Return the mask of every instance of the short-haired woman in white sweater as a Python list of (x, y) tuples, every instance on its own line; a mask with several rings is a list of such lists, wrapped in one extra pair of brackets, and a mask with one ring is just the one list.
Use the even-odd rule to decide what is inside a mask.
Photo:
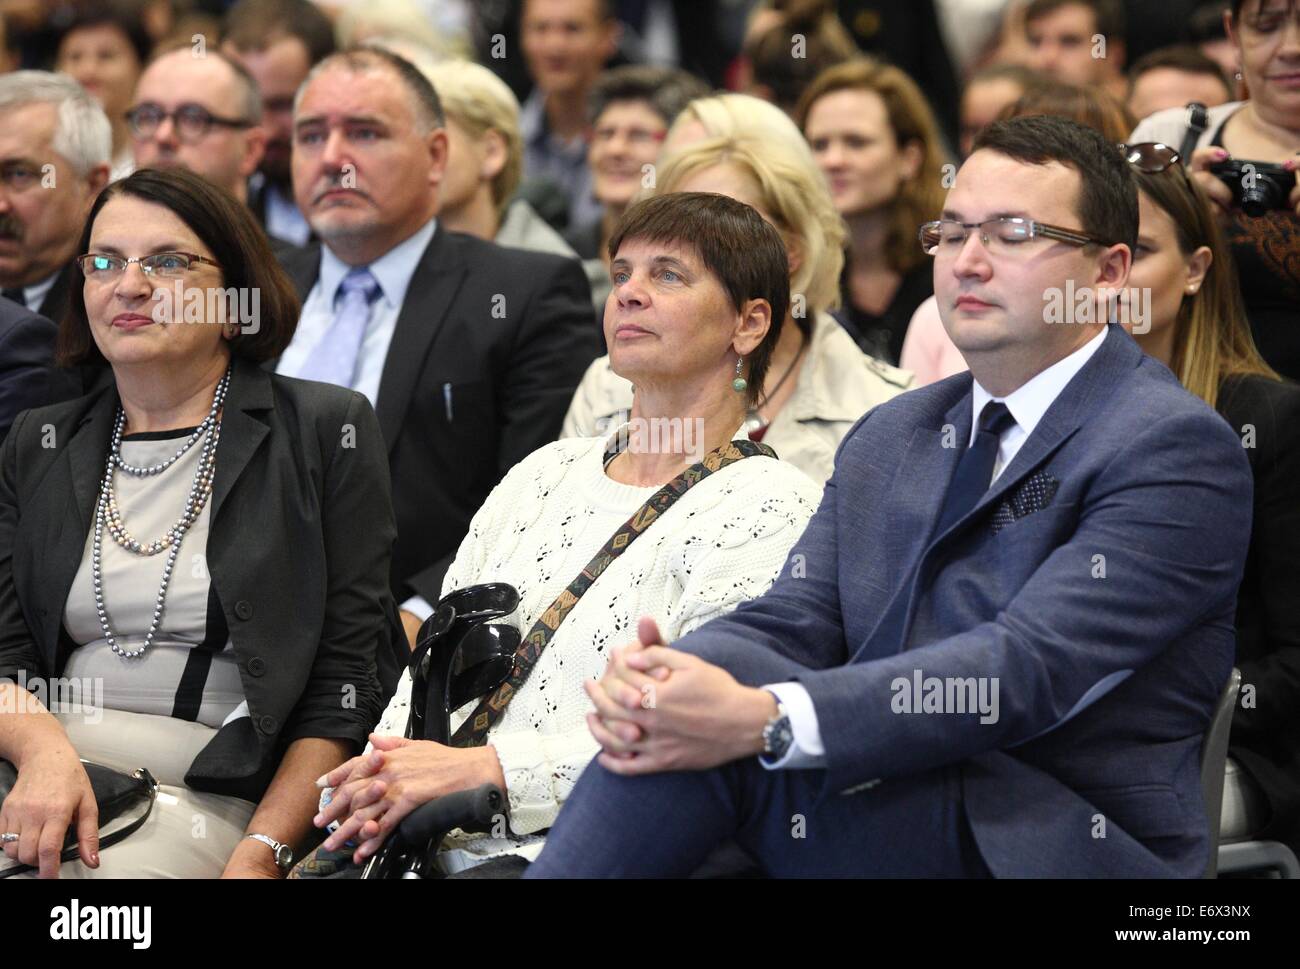
[[(528, 628), (647, 499), (707, 454), (712, 467), (733, 439), (745, 440), (744, 420), (769, 363), (789, 298), (786, 251), (778, 233), (753, 208), (719, 194), (689, 193), (656, 197), (629, 208), (613, 238), (612, 288), (603, 322), (613, 367), (638, 388), (630, 421), (606, 437), (565, 439), (539, 449), (511, 470), (477, 513), (443, 584), (443, 594), (473, 584), (500, 580), (518, 588), (522, 627)], [(510, 830), (506, 837), (453, 834), (440, 861), (452, 873), (505, 853), (532, 859), (578, 777), (598, 749), (584, 718), (593, 709), (582, 685), (602, 676), (611, 649), (631, 636), (641, 615), (664, 617), (669, 641), (759, 595), (773, 582), (820, 499), (820, 486), (790, 464), (760, 453), (725, 464), (693, 485), (598, 577), (563, 622), (482, 746), (462, 748), (402, 739), (409, 711), (411, 674), (404, 675), (365, 753), (328, 775), (329, 799), (315, 823), (342, 822), (323, 847), (332, 852), (350, 840), (359, 845), (352, 860), (365, 861), (404, 815), (432, 798), (492, 781), (508, 794)], [(453, 715), (453, 732), (472, 707)]]

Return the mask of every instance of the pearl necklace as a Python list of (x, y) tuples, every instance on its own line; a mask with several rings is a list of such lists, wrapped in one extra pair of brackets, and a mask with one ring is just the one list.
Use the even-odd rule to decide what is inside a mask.
[[(228, 370), (217, 386), (209, 414), (175, 455), (159, 464), (138, 467), (129, 464), (121, 458), (121, 443), (126, 419), (124, 410), (119, 406), (102, 485), (97, 503), (92, 551), (92, 578), (97, 614), (104, 637), (113, 652), (125, 658), (139, 658), (151, 646), (162, 619), (168, 586), (184, 535), (198, 518), (210, 495), (221, 425), (218, 415), (227, 392), (230, 374)], [(136, 650), (123, 650), (118, 644), (110, 626), (103, 598), (102, 550), (103, 533), (106, 526), (115, 542), (129, 553), (149, 557), (167, 549), (167, 556), (151, 622), (143, 644)], [(197, 469), (179, 520), (159, 539), (147, 544), (136, 540), (124, 527), (113, 486), (115, 471), (119, 470), (134, 477), (153, 477), (167, 469), (188, 451), (200, 438), (204, 438)]]

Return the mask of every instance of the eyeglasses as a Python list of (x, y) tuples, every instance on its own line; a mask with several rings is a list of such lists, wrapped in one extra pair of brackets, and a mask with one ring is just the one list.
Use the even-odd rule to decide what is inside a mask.
[(1106, 242), (1078, 231), (1019, 217), (1002, 217), (978, 223), (964, 223), (948, 219), (926, 222), (919, 228), (918, 236), (922, 249), (928, 255), (954, 255), (965, 245), (971, 229), (978, 229), (982, 243), (991, 253), (1006, 255), (1038, 238), (1047, 238), (1077, 246), (1097, 245), (1108, 246)]
[(253, 123), (248, 120), (225, 118), (213, 114), (199, 104), (188, 103), (178, 106), (175, 111), (166, 111), (157, 103), (147, 102), (129, 109), (125, 116), (134, 135), (139, 138), (149, 138), (154, 135), (164, 120), (171, 119), (181, 141), (194, 142), (203, 138), (214, 125), (234, 129), (251, 127)]
[(127, 258), (101, 253), (89, 253), (76, 258), (85, 278), (96, 281), (109, 281), (119, 278), (130, 263), (137, 263), (148, 277), (177, 278), (182, 276), (196, 263), (220, 267), (216, 261), (200, 255), (181, 252), (162, 252), (140, 257)]

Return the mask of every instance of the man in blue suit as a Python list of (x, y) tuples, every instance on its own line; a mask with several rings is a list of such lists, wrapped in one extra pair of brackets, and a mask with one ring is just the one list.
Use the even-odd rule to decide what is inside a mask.
[(732, 838), (771, 875), (1032, 876), (1196, 876), (1204, 871), (1210, 846), (1198, 771), (1201, 741), (1233, 661), (1233, 615), (1250, 529), (1251, 479), (1241, 443), (1227, 425), (1109, 319), (1107, 293), (1125, 285), (1138, 229), (1137, 192), (1126, 162), (1099, 134), (1062, 118), (1024, 117), (990, 126), (960, 170), (940, 222), (924, 226), (921, 242), (935, 259), (935, 291), (946, 328), (971, 371), (896, 398), (868, 413), (842, 443), (822, 504), (769, 592), (667, 647), (649, 617), (589, 691), (597, 710), (588, 720), (604, 751), (582, 777), (528, 876), (687, 874), (720, 843)]

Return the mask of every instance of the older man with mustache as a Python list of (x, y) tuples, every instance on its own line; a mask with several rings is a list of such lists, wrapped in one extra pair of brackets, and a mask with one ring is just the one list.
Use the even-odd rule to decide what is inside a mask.
[[(578, 260), (505, 248), (445, 229), (437, 218), (449, 151), (442, 106), (430, 82), (406, 60), (380, 49), (359, 49), (331, 55), (314, 68), (297, 95), (294, 114), (293, 184), (296, 201), (322, 244), (280, 257), (304, 299), (300, 327), (276, 367), (282, 374), (343, 384), (366, 395), (376, 407), (390, 462), (398, 534), (391, 581), (411, 637), (439, 597), (442, 579), (473, 515), (508, 469), (558, 434), (568, 401), (601, 342), (584, 273)], [(380, 676), (390, 690), (408, 657), (395, 654)]]
[(111, 150), (111, 126), (101, 107), (71, 77), (38, 71), (20, 71), (0, 76), (0, 295), (50, 319), (59, 320), (67, 303), (66, 289), (58, 277), (75, 253), (78, 236), (92, 201), (108, 179)]

